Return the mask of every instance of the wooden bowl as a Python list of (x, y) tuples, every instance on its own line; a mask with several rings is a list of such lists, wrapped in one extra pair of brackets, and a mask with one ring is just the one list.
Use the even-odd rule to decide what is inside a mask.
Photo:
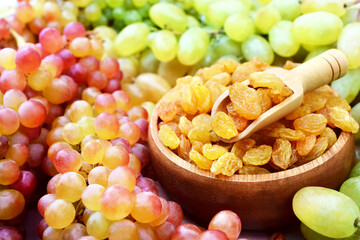
[(291, 169), (274, 173), (255, 175), (235, 175), (231, 177), (215, 176), (209, 171), (202, 170), (196, 166), (182, 159), (161, 143), (158, 136), (158, 126), (159, 119), (156, 106), (150, 120), (148, 141), (154, 170), (159, 181), (172, 198), (181, 204), (184, 211), (194, 218), (208, 224), (212, 217), (220, 210), (228, 209), (237, 213), (241, 219), (244, 229), (257, 230), (275, 228), (291, 224), (297, 221), (292, 209), (292, 198), (299, 189), (306, 186), (320, 186), (337, 189), (347, 177), (354, 163), (354, 139), (353, 134), (342, 131), (336, 143), (320, 157), (304, 165)]

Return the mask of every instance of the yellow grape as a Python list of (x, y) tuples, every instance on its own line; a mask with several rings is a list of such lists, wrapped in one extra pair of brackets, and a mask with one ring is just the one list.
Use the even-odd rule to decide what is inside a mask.
[(135, 85), (136, 83), (141, 90), (146, 94), (147, 98), (147, 100), (155, 102), (159, 101), (162, 96), (167, 92), (169, 91), (171, 87), (167, 81), (165, 79), (158, 75), (153, 73), (142, 73), (135, 78)]
[(145, 49), (147, 43), (146, 39), (150, 32), (149, 27), (145, 23), (139, 22), (138, 23), (134, 23), (127, 26), (120, 32), (116, 38), (115, 43), (115, 48), (117, 52), (120, 56), (125, 57), (129, 56), (133, 54), (141, 51)]
[(191, 28), (184, 33), (180, 38), (178, 48), (177, 55), (179, 62), (185, 65), (193, 65), (200, 61), (206, 54), (208, 49), (210, 40), (208, 35), (203, 29), (199, 28)]
[(62, 199), (58, 199), (54, 201), (46, 208), (44, 215), (45, 220), (47, 224), (51, 227), (55, 229), (59, 229), (64, 228), (68, 226), (72, 223), (75, 218), (75, 209), (73, 204)]

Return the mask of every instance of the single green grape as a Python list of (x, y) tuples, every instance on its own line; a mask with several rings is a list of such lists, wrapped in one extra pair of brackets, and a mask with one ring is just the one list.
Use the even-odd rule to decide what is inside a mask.
[(355, 22), (357, 21), (358, 15), (358, 9), (356, 8), (352, 8), (354, 9), (347, 9), (347, 10), (343, 16), (341, 18), (344, 24), (344, 26), (350, 23)]
[(96, 4), (102, 9), (103, 9), (107, 6), (106, 1), (102, 0), (91, 0), (91, 2)]
[(162, 62), (167, 62), (172, 60), (176, 57), (177, 51), (177, 40), (173, 32), (172, 32), (168, 30), (163, 30), (158, 32), (157, 32), (154, 38), (151, 42), (151, 49), (153, 53), (156, 58), (157, 59)]
[(352, 199), (359, 207), (360, 205), (360, 176), (356, 177), (353, 177), (348, 179), (344, 182), (343, 183), (340, 188), (340, 192), (346, 195)]
[(146, 49), (146, 50), (142, 52), (139, 60), (140, 62), (140, 73), (144, 73), (149, 72), (156, 73), (160, 63), (156, 58), (150, 49)]
[(351, 69), (341, 78), (331, 83), (331, 87), (342, 97), (344, 98), (350, 103), (353, 101), (358, 94), (360, 90), (360, 68), (355, 68), (357, 69)]
[[(352, 117), (359, 123), (360, 123), (360, 102), (356, 101), (359, 98), (357, 97), (355, 101), (355, 102), (359, 102), (353, 106), (350, 112)], [(355, 135), (355, 140), (358, 142), (360, 139), (360, 131), (358, 131)], [(360, 173), (360, 168), (359, 171)]]
[(113, 14), (114, 19), (118, 21), (122, 21), (124, 17), (125, 12), (126, 10), (122, 7), (117, 7), (119, 8), (114, 8), (113, 11), (112, 16)]
[(304, 61), (304, 62), (309, 60), (318, 55), (319, 55), (324, 52), (332, 48), (331, 46), (322, 46), (320, 47), (316, 47), (309, 52)]
[(148, 4), (146, 4), (143, 6), (137, 9), (138, 12), (142, 18), (148, 18), (149, 16), (149, 12), (151, 5), (147, 3)]
[(140, 22), (142, 21), (142, 17), (141, 16), (138, 12), (139, 11), (133, 10), (129, 10), (125, 12), (123, 22), (124, 20), (125, 25), (129, 25), (133, 23)]
[(345, 26), (340, 35), (338, 39), (337, 45), (338, 49), (342, 51), (346, 56), (348, 60), (349, 64), (349, 69), (352, 69), (360, 67), (360, 40), (359, 42), (360, 36), (360, 22), (355, 22), (349, 24)]
[(232, 40), (227, 36), (225, 35), (221, 35), (218, 40), (214, 42), (213, 47), (214, 50), (217, 56), (220, 57), (227, 55), (233, 55), (237, 57), (239, 57), (242, 55), (241, 52), (241, 44)]
[(112, 9), (108, 7), (102, 9), (103, 13), (103, 15), (105, 15), (108, 20), (112, 20), (113, 18), (113, 9)]
[(107, 19), (106, 15), (101, 15), (101, 16), (97, 21), (93, 22), (92, 23), (92, 24), (94, 28), (100, 26), (106, 26), (108, 22), (108, 17)]
[(337, 16), (331, 13), (325, 12), (314, 12), (299, 16), (293, 23), (293, 34), (295, 38), (299, 43), (312, 45), (319, 46), (327, 45), (336, 42), (342, 30), (343, 26), (341, 19)]
[(148, 3), (148, 0), (132, 0), (133, 5), (137, 8), (143, 7), (144, 5)]
[(227, 18), (224, 25), (224, 29), (227, 36), (231, 39), (235, 41), (241, 42), (243, 41), (251, 35), (255, 33), (255, 27), (254, 23), (251, 18), (240, 14), (234, 14)]
[(313, 230), (327, 237), (338, 238), (344, 238), (350, 236), (356, 232), (360, 214), (358, 205), (350, 198), (344, 194), (331, 189), (320, 187), (304, 187), (295, 194), (292, 202), (293, 210), (298, 219)]
[(300, 4), (298, 0), (272, 0), (269, 4), (268, 6), (275, 8), (280, 12), (282, 20), (287, 20), (292, 21), (302, 14)]
[(208, 49), (210, 40), (208, 35), (203, 29), (199, 28), (191, 28), (181, 35), (178, 45), (177, 57), (180, 63), (184, 65), (193, 65), (200, 61), (206, 54)]
[(204, 14), (206, 13), (209, 6), (211, 4), (217, 1), (218, 0), (195, 0), (193, 3), (195, 10), (200, 14)]
[(102, 13), (100, 7), (96, 4), (93, 3), (93, 4), (88, 5), (84, 10), (85, 18), (90, 21), (93, 22), (99, 20), (102, 15)]
[(158, 26), (163, 29), (168, 29), (183, 33), (185, 31), (187, 26), (187, 16), (185, 12), (180, 8), (173, 4), (162, 2), (161, 2), (154, 5), (150, 8), (149, 15), (151, 20)]
[(209, 5), (208, 10), (207, 8), (206, 16), (209, 21), (214, 23), (220, 27), (222, 27), (228, 17), (234, 14), (240, 14), (245, 16), (249, 16), (250, 14), (250, 10), (245, 4), (240, 1), (234, 0), (225, 0), (221, 1), (217, 1)]
[(266, 40), (266, 39), (261, 36), (257, 35), (252, 35), (244, 41), (241, 46), (242, 52), (246, 60), (249, 61), (253, 57), (257, 57), (263, 61), (269, 64), (271, 64), (274, 60), (274, 53), (270, 45)]
[(214, 49), (213, 45), (210, 45), (207, 52), (205, 56), (201, 61), (200, 63), (200, 67), (208, 67), (215, 63), (216, 61), (219, 57)]
[(358, 162), (352, 169), (349, 175), (349, 178), (352, 178), (360, 176), (360, 162)]
[(275, 8), (270, 7), (266, 6), (258, 10), (255, 14), (255, 18), (254, 20), (255, 26), (260, 33), (264, 34), (268, 34), (271, 28), (281, 20), (281, 16), (278, 10)]
[(125, 0), (105, 0), (108, 6), (112, 8), (115, 8), (120, 7), (124, 5)]
[(303, 236), (306, 240), (334, 240), (334, 238), (327, 237), (320, 234), (314, 231), (303, 223), (301, 223), (300, 228), (301, 232)]
[(292, 34), (292, 22), (290, 21), (281, 21), (274, 25), (270, 30), (268, 38), (269, 38), (269, 42), (274, 52), (283, 57), (290, 57), (296, 54), (300, 47), (300, 45), (294, 38)]
[(342, 1), (338, 0), (305, 0), (301, 2), (301, 9), (302, 13), (306, 14), (307, 13), (323, 11), (324, 12), (329, 12), (334, 14), (340, 17), (344, 15), (346, 11), (344, 7), (344, 3)]
[(190, 15), (187, 16), (188, 22), (187, 27), (189, 28), (196, 27), (200, 27), (200, 23), (194, 16)]
[(138, 22), (140, 23), (134, 23), (127, 26), (119, 33), (115, 41), (115, 48), (117, 52), (120, 56), (125, 57), (129, 56), (133, 54), (141, 51), (145, 49), (147, 45), (147, 36), (149, 35), (150, 31), (148, 26), (144, 23)]

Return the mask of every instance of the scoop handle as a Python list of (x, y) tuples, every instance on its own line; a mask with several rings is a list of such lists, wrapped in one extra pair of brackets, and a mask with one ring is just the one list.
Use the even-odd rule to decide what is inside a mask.
[(333, 81), (337, 79), (342, 77), (347, 72), (348, 66), (348, 62), (346, 57), (344, 53), (339, 50), (335, 49), (331, 49), (315, 57), (293, 69), (287, 74), (283, 77), (290, 80), (295, 79), (302, 82), (304, 94), (324, 85), (328, 84)]

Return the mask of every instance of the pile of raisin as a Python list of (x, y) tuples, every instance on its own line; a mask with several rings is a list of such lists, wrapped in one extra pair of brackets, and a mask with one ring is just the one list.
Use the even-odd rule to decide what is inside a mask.
[[(258, 131), (250, 137), (234, 143), (223, 143), (218, 136), (225, 138), (233, 137), (246, 128), (248, 124), (274, 105), (279, 103), (292, 94), (291, 90), (275, 75), (265, 72), (270, 66), (256, 58), (250, 61), (242, 64), (230, 59), (221, 60), (210, 67), (201, 69), (193, 76), (188, 76), (178, 79), (175, 87), (158, 103), (157, 112), (162, 121), (158, 124), (160, 141), (167, 147), (171, 149), (180, 157), (196, 165), (202, 169), (211, 171), (215, 175), (221, 175), (231, 176), (235, 174), (261, 174), (284, 170), (304, 164), (320, 156), (332, 146), (337, 140), (337, 135), (341, 130), (354, 133), (358, 131), (359, 125), (350, 115), (350, 105), (327, 85), (305, 94), (303, 102), (300, 107), (284, 118)], [(227, 113), (219, 111), (211, 123), (210, 112), (215, 101), (228, 88), (231, 101), (226, 107)], [(289, 62), (283, 68), (288, 70), (295, 68), (296, 64)], [(240, 83), (246, 80), (250, 80), (250, 86)]]

